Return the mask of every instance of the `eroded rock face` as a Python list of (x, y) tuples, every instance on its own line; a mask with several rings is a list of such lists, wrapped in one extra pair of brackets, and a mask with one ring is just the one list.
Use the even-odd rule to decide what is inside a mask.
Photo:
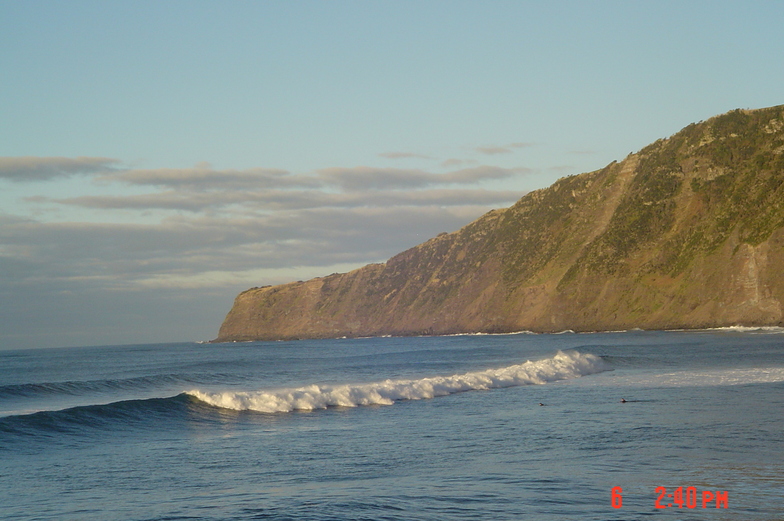
[(486, 332), (585, 330), (612, 330), (634, 328), (696, 328), (735, 325), (781, 325), (784, 294), (784, 106), (752, 111), (734, 111), (686, 128), (600, 170), (561, 179), (548, 188), (529, 193), (510, 208), (492, 211), (457, 232), (441, 235), (393, 257), (384, 264), (369, 265), (349, 273), (271, 287), (250, 289), (239, 295), (221, 327), (217, 341)]

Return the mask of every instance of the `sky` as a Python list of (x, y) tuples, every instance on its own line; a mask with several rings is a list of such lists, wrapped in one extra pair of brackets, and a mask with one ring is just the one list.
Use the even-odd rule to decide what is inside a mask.
[(491, 209), (508, 207), (528, 192), (551, 184), (560, 177), (598, 169), (688, 125), (737, 108), (758, 108), (784, 104), (784, 2), (770, 1), (340, 1), (0, 1), (0, 349), (212, 340), (236, 295), (244, 289), (342, 272), (385, 259), (443, 232), (453, 232)]

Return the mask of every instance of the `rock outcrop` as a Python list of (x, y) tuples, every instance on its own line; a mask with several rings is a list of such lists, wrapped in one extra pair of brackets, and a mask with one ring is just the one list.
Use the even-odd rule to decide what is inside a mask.
[(492, 211), (455, 233), (443, 234), (393, 257), (383, 264), (372, 264), (351, 272), (283, 285), (250, 289), (239, 295), (221, 327), (217, 341), (491, 332), (536, 331), (701, 328), (734, 325), (784, 325), (784, 106), (756, 110), (736, 110), (686, 128), (600, 170), (560, 179), (550, 187), (529, 193), (510, 208)]

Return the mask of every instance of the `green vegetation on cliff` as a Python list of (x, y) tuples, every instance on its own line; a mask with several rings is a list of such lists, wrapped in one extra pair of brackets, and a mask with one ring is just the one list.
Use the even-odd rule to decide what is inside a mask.
[(784, 286), (784, 106), (756, 110), (736, 110), (686, 128), (598, 171), (563, 178), (548, 188), (531, 192), (510, 208), (490, 212), (457, 232), (441, 235), (396, 256), (384, 264), (369, 265), (353, 272), (284, 285), (249, 290), (238, 296), (221, 329), (217, 341), (347, 336), (434, 334), (517, 331), (598, 330), (631, 328), (690, 328), (732, 325), (781, 325)]

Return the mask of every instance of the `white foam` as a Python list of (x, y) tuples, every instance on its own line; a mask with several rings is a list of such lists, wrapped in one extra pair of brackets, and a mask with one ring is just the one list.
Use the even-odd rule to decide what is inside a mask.
[(614, 387), (645, 388), (684, 387), (682, 388), (695, 387), (728, 386), (758, 384), (766, 384), (784, 382), (784, 367), (754, 367), (752, 368), (737, 368), (694, 370), (685, 370), (662, 373), (647, 373), (616, 371), (610, 376), (610, 380), (606, 380), (602, 382), (592, 381), (583, 381), (578, 384), (584, 386), (606, 385), (610, 384)]
[(756, 326), (758, 327), (736, 325), (736, 326), (723, 327), (708, 329), (708, 331), (726, 331), (748, 333), (777, 334), (780, 334), (784, 333), (784, 328), (777, 326)]
[(203, 392), (196, 389), (187, 393), (213, 406), (237, 410), (250, 410), (269, 413), (321, 409), (334, 406), (353, 407), (364, 405), (391, 405), (396, 401), (425, 399), (473, 390), (483, 390), (544, 383), (574, 378), (603, 371), (607, 369), (600, 357), (573, 351), (559, 352), (551, 358), (500, 368), (449, 376), (438, 376), (412, 380), (387, 380), (373, 383), (320, 386), (315, 384), (293, 389), (244, 392)]
[(524, 335), (535, 335), (539, 334), (529, 330), (520, 330), (520, 331), (500, 333), (475, 332), (465, 333), (457, 333), (441, 335), (439, 336), (452, 337), (475, 336), (501, 336)]
[(784, 381), (784, 367), (759, 367), (757, 368), (745, 368), (723, 369), (700, 371), (681, 371), (638, 378), (632, 378), (630, 383), (647, 386), (664, 387), (721, 386), (772, 383)]
[(673, 332), (734, 332), (741, 333), (764, 334), (784, 334), (784, 327), (776, 326), (751, 326), (733, 325), (735, 326), (730, 326), (701, 329), (678, 329), (666, 330)]

